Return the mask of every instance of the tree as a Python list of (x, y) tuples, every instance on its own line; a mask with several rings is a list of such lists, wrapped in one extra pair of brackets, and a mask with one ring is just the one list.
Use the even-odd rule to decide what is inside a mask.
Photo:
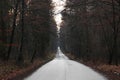
[(23, 44), (24, 38), (24, 29), (25, 25), (24, 27), (24, 22), (25, 8), (25, 1), (23, 0), (21, 0), (21, 19), (20, 17), (21, 21), (21, 39), (20, 43), (21, 41), (20, 47), (20, 51), (18, 55), (17, 61), (19, 64), (23, 64), (24, 61), (23, 56), (23, 48), (24, 42)]
[[(16, 26), (16, 21), (18, 13), (18, 9), (20, 1), (21, 0), (17, 0), (15, 3), (15, 7), (13, 7), (14, 11), (13, 17), (12, 30), (10, 39), (10, 43), (8, 44), (13, 44), (13, 40)], [(13, 46), (9, 46), (7, 54), (6, 59), (9, 60), (12, 47)]]
[[(109, 60), (108, 64), (115, 63), (117, 66), (118, 62), (119, 51), (118, 49), (120, 46), (119, 40), (120, 42), (119, 35), (119, 25), (120, 19), (119, 12), (120, 14), (119, 0), (110, 0), (112, 1), (106, 0), (76, 0), (68, 0), (67, 3), (66, 8), (63, 12), (63, 20), (65, 21), (61, 30), (61, 40), (63, 49), (66, 50), (68, 47), (68, 51), (79, 58), (81, 58), (86, 59), (91, 57), (91, 59), (100, 59), (104, 56), (104, 60)], [(66, 45), (67, 47), (67, 48), (65, 47)]]
[(7, 44), (7, 37), (6, 33), (7, 35), (7, 30), (9, 26), (9, 16), (8, 12), (10, 8), (9, 1), (10, 0), (4, 0), (0, 1), (0, 35), (1, 33), (0, 38), (0, 50), (1, 54), (0, 52), (0, 57), (4, 60), (6, 56), (6, 53), (7, 47), (4, 45)]
[[(105, 4), (105, 2), (107, 6), (112, 8), (109, 8), (111, 9), (108, 10), (112, 12), (108, 15), (106, 15), (108, 13), (104, 12), (105, 15), (103, 15), (106, 17), (106, 21), (108, 21), (111, 27), (111, 30), (108, 34), (111, 34), (111, 39), (110, 37), (108, 41), (107, 38), (107, 33), (106, 35), (105, 31), (104, 32), (105, 36), (106, 44), (108, 48), (109, 54), (109, 62), (107, 63), (112, 64), (114, 61), (117, 66), (118, 64), (118, 55), (119, 57), (118, 52), (119, 54), (118, 49), (119, 45), (118, 47), (119, 43), (118, 42), (119, 38), (118, 40), (119, 30), (119, 24), (120, 26), (119, 21), (120, 21), (119, 16), (120, 18), (119, 13), (120, 13), (119, 8), (120, 10), (119, 5), (120, 5), (119, 1), (116, 1), (113, 0), (109, 1), (105, 1), (101, 3)], [(104, 24), (102, 20), (101, 23), (102, 24)], [(105, 29), (103, 28), (104, 31)]]

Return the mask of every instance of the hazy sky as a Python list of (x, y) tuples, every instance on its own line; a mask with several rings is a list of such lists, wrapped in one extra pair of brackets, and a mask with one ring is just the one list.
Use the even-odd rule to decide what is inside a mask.
[(58, 30), (60, 29), (60, 25), (62, 21), (62, 16), (60, 12), (63, 10), (64, 10), (64, 6), (66, 5), (65, 2), (66, 4), (66, 0), (52, 0), (54, 4), (54, 6), (55, 6), (53, 10), (55, 15), (54, 14), (54, 18), (56, 22)]

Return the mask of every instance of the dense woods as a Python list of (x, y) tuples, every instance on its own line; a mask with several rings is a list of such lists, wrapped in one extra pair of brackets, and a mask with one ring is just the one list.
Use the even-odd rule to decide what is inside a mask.
[(109, 64), (114, 64), (118, 65), (120, 61), (119, 56), (120, 58), (120, 49), (119, 51), (120, 45), (120, 14), (120, 0), (67, 0), (67, 2), (66, 9), (62, 12), (64, 21), (62, 25), (61, 32), (61, 46), (64, 52), (70, 53), (74, 55), (78, 58), (80, 59), (91, 60), (102, 60), (108, 63)]
[(50, 0), (40, 0), (42, 1), (36, 0), (33, 1), (29, 0), (3, 0), (1, 1), (0, 2), (0, 59), (3, 60), (7, 61), (10, 60), (15, 60), (18, 64), (23, 63), (26, 58), (32, 62), (33, 62), (34, 58), (38, 57), (39, 58), (44, 58), (47, 56), (48, 52), (52, 52), (55, 51), (55, 41), (53, 40), (56, 40), (56, 29), (54, 21), (50, 13), (52, 7), (49, 5), (51, 4)]

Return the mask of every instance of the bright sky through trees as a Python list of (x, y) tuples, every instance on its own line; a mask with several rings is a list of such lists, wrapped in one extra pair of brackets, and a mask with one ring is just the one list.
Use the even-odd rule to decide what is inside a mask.
[(64, 10), (64, 6), (66, 5), (66, 0), (52, 0), (53, 2), (53, 7), (54, 5), (53, 11), (54, 15), (53, 16), (56, 22), (58, 30), (59, 32), (61, 21), (62, 23), (62, 16), (60, 12), (63, 10)]

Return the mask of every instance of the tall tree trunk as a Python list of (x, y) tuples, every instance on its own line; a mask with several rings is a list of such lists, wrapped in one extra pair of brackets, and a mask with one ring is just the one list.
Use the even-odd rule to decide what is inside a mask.
[[(12, 29), (13, 27), (10, 39), (10, 43), (8, 44), (12, 44), (13, 42), (14, 34), (16, 26), (16, 24), (17, 12), (20, 1), (21, 0), (17, 0), (14, 11), (13, 22)], [(13, 46), (9, 46), (8, 51), (6, 56), (6, 60), (9, 60), (10, 55), (12, 47)]]
[(5, 35), (6, 37), (5, 33), (6, 35), (5, 30), (6, 29), (5, 26), (6, 28), (3, 15), (3, 11), (1, 9), (0, 16), (0, 24), (2, 33), (1, 34), (2, 46), (3, 48), (1, 52), (2, 55), (0, 56), (4, 61), (5, 57), (5, 53), (6, 55), (5, 50), (4, 43), (6, 42), (6, 38)]
[(24, 36), (24, 15), (25, 9), (24, 11), (25, 7), (25, 3), (24, 0), (20, 0), (23, 1), (21, 3), (22, 7), (21, 14), (21, 41), (20, 50), (17, 61), (19, 64), (23, 64), (24, 60), (23, 59), (23, 52), (22, 54), (23, 50), (23, 46)]
[(118, 62), (117, 55), (118, 57), (117, 53), (118, 55), (117, 46), (117, 41), (118, 31), (118, 27), (116, 25), (116, 18), (115, 9), (115, 5), (114, 0), (112, 0), (112, 6), (113, 14), (113, 18), (112, 23), (113, 21), (112, 25), (113, 24), (112, 26), (113, 30), (113, 42), (112, 51), (112, 55), (110, 55), (109, 64), (112, 64), (112, 60), (113, 58), (111, 57), (115, 57), (115, 64), (118, 65)]
[(89, 55), (89, 45), (90, 47), (89, 42), (89, 28), (88, 27), (89, 23), (87, 15), (88, 15), (87, 10), (87, 1), (89, 0), (84, 0), (84, 5), (85, 3), (84, 8), (84, 13), (83, 11), (84, 15), (84, 19), (85, 21), (84, 22), (86, 34), (85, 37), (86, 35), (86, 51)]

